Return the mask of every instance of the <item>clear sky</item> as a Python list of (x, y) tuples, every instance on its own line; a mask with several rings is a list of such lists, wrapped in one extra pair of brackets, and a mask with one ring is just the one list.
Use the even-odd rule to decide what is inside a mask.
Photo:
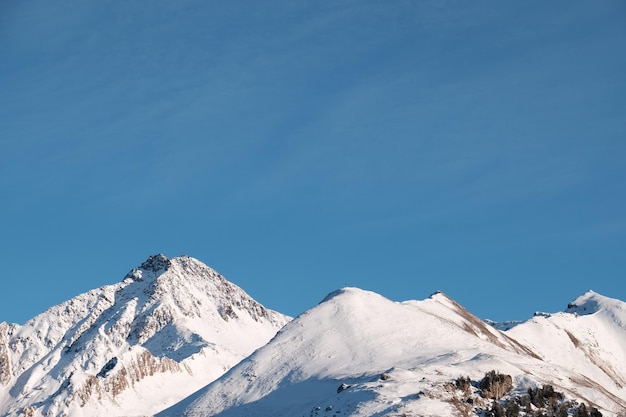
[(21, 323), (52, 306), (82, 292), (122, 280), (126, 272), (152, 254), (193, 256), (213, 267), (269, 308), (294, 316), (317, 304), (328, 292), (347, 285), (375, 291), (394, 300), (421, 299), (440, 289), (483, 319), (526, 319), (536, 311), (558, 311), (588, 289), (626, 301), (626, 3), (622, 1), (349, 1), (65, 0), (2, 1), (0, 16), (0, 320)]

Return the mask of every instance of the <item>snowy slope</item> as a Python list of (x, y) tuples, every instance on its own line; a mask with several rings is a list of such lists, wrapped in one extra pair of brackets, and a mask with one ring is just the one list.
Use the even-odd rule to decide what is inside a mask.
[(569, 371), (553, 375), (555, 383), (574, 392), (587, 402), (610, 403), (611, 398), (626, 411), (626, 303), (589, 291), (572, 302), (565, 311), (554, 314), (537, 315), (532, 319), (509, 330), (508, 335), (529, 346), (547, 363), (553, 364)]
[[(441, 292), (423, 301), (393, 302), (373, 293), (352, 288), (347, 288), (330, 295), (322, 303), (287, 324), (273, 340), (213, 383), (157, 416), (275, 416), (434, 416), (479, 415), (492, 402), (472, 393), (470, 405), (467, 395), (455, 388), (454, 380), (466, 375), (476, 382), (492, 369), (512, 376), (515, 395), (548, 383), (575, 399), (599, 408), (606, 415), (615, 415), (626, 408), (626, 392), (621, 381), (626, 365), (623, 356), (623, 302), (588, 294), (575, 302), (575, 306), (560, 315), (564, 321), (555, 323), (549, 318), (535, 318), (506, 332), (487, 325)], [(580, 347), (590, 340), (579, 334), (593, 327), (604, 329), (595, 333), (598, 349), (589, 346), (590, 353), (581, 348), (570, 355), (559, 356), (560, 351), (570, 348), (573, 342), (562, 338), (560, 333), (570, 333), (581, 340)], [(601, 386), (591, 381), (602, 376), (606, 370)], [(585, 317), (589, 317), (589, 324), (577, 325)]]
[[(218, 416), (222, 417), (265, 416), (339, 417), (344, 416), (486, 416), (495, 403), (479, 381), (491, 370), (511, 376), (512, 388), (499, 401), (518, 400), (529, 390), (549, 384), (573, 402), (566, 402), (570, 416), (579, 402), (598, 409), (606, 416), (626, 416), (626, 303), (590, 291), (573, 301), (565, 311), (553, 314), (541, 313), (523, 323), (487, 324), (440, 291), (421, 301), (394, 302), (372, 292), (348, 287), (330, 294), (321, 303), (294, 319), (266, 309), (215, 271), (193, 258), (156, 255), (128, 273), (122, 282), (93, 290), (52, 308), (21, 326), (0, 322), (0, 416)], [(468, 377), (472, 384), (462, 388), (459, 377)], [(530, 407), (525, 417), (539, 409)]]
[(266, 309), (215, 271), (197, 260), (186, 256), (170, 259), (158, 254), (128, 273), (122, 282), (93, 290), (54, 307), (29, 321), (23, 326), (0, 324), (0, 415), (133, 416), (153, 413), (177, 401), (213, 380), (271, 338), (290, 318)]

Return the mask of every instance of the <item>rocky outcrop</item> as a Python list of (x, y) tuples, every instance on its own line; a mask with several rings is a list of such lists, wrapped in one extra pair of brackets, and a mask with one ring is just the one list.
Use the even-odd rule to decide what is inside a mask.
[(131, 387), (136, 383), (147, 377), (160, 373), (171, 372), (179, 372), (183, 371), (180, 364), (166, 357), (162, 358), (155, 358), (148, 350), (143, 350), (124, 364), (114, 358), (108, 361), (103, 370), (97, 375), (91, 375), (79, 386), (73, 390), (72, 398), (77, 398), (82, 406), (88, 403), (94, 396), (98, 399), (108, 395), (114, 397)]
[(11, 372), (11, 366), (8, 347), (8, 336), (9, 326), (5, 321), (0, 324), (0, 385), (6, 385), (10, 380), (12, 375)]
[(141, 281), (148, 277), (155, 277), (168, 270), (172, 262), (163, 254), (158, 254), (151, 256), (137, 268), (133, 268), (125, 277), (137, 281)]

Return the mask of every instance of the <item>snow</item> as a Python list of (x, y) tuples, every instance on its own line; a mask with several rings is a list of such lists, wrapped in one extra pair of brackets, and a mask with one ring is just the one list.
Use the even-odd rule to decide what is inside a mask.
[[(482, 397), (476, 385), (491, 370), (512, 376), (514, 396), (524, 394), (527, 389), (549, 384), (568, 398), (599, 408), (605, 416), (615, 416), (626, 409), (626, 303), (589, 291), (570, 303), (564, 312), (538, 314), (524, 322), (494, 323), (480, 320), (444, 293), (438, 292), (424, 300), (393, 301), (373, 292), (348, 287), (332, 292), (319, 304), (293, 319), (264, 308), (238, 287), (196, 259), (184, 257), (170, 259), (157, 254), (127, 274), (121, 282), (95, 289), (54, 307), (21, 326), (0, 324), (0, 369), (10, 369), (7, 380), (0, 383), (0, 416), (63, 415), (70, 417), (95, 416), (276, 416), (328, 417), (480, 415), (492, 402)], [(457, 389), (453, 381), (462, 376), (474, 382), (467, 393)]]
[[(510, 330), (510, 334), (518, 340), (530, 346), (548, 363), (557, 365), (568, 370), (570, 380), (563, 380), (564, 389), (595, 402), (604, 402), (603, 396), (596, 392), (599, 386), (623, 401), (615, 401), (626, 409), (626, 405), (623, 400), (626, 396), (626, 331), (626, 304), (621, 301), (602, 296), (590, 290), (570, 303), (566, 311), (550, 315), (549, 317), (537, 317)], [(618, 411), (617, 405), (611, 409)]]
[[(450, 383), (460, 376), (466, 375), (476, 382), (493, 369), (513, 376), (515, 392), (524, 393), (530, 387), (552, 384), (572, 397), (598, 407), (608, 416), (626, 407), (624, 384), (612, 383), (602, 367), (621, 373), (626, 363), (615, 349), (622, 339), (615, 340), (609, 331), (600, 335), (597, 321), (580, 326), (580, 318), (570, 313), (559, 313), (546, 317), (535, 317), (504, 332), (483, 323), (443, 293), (437, 293), (423, 301), (392, 302), (377, 294), (353, 288), (345, 288), (330, 294), (318, 305), (290, 322), (269, 342), (218, 380), (158, 416), (306, 416), (459, 415), (464, 405)], [(568, 334), (583, 334), (592, 327), (596, 328), (596, 348), (591, 356), (573, 345)], [(621, 301), (601, 299), (597, 311), (613, 311), (624, 306)], [(602, 387), (590, 382), (603, 380)], [(474, 412), (481, 408), (477, 403)]]
[(188, 257), (168, 259), (162, 255), (155, 255), (126, 275), (122, 282), (90, 291), (50, 309), (7, 334), (11, 377), (6, 386), (0, 386), (0, 416), (20, 415), (25, 407), (35, 405), (34, 415), (59, 415), (75, 416), (90, 415), (143, 415), (155, 412), (181, 399), (215, 379), (272, 337), (291, 318), (266, 309), (248, 296), (244, 291), (198, 260)]

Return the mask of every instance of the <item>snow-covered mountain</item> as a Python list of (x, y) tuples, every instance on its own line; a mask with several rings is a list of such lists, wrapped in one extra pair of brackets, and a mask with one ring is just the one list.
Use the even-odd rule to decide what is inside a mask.
[(242, 416), (307, 417), (372, 416), (447, 416), (500, 415), (497, 407), (504, 405), (514, 415), (582, 415), (586, 412), (614, 416), (626, 411), (626, 303), (589, 292), (574, 301), (564, 313), (539, 315), (506, 331), (487, 325), (444, 294), (439, 292), (424, 301), (393, 302), (377, 294), (353, 288), (346, 288), (330, 295), (318, 305), (287, 324), (274, 339), (213, 383), (176, 405), (160, 413), (159, 417), (188, 416), (238, 417)]
[(180, 416), (259, 417), (482, 416), (626, 416), (626, 303), (588, 291), (557, 313), (539, 313), (525, 322), (492, 323), (480, 320), (441, 291), (422, 301), (394, 302), (374, 293), (354, 288), (337, 290), (295, 320), (265, 308), (201, 261), (186, 256), (170, 259), (158, 254), (128, 273), (122, 282), (87, 292), (52, 308), (22, 325), (0, 323), (0, 416)]
[(270, 339), (291, 318), (265, 308), (215, 271), (197, 260), (186, 256), (171, 259), (156, 254), (128, 273), (122, 282), (90, 291), (51, 308), (22, 325), (0, 323), (0, 416), (135, 416), (152, 414), (176, 402), (212, 381)]

